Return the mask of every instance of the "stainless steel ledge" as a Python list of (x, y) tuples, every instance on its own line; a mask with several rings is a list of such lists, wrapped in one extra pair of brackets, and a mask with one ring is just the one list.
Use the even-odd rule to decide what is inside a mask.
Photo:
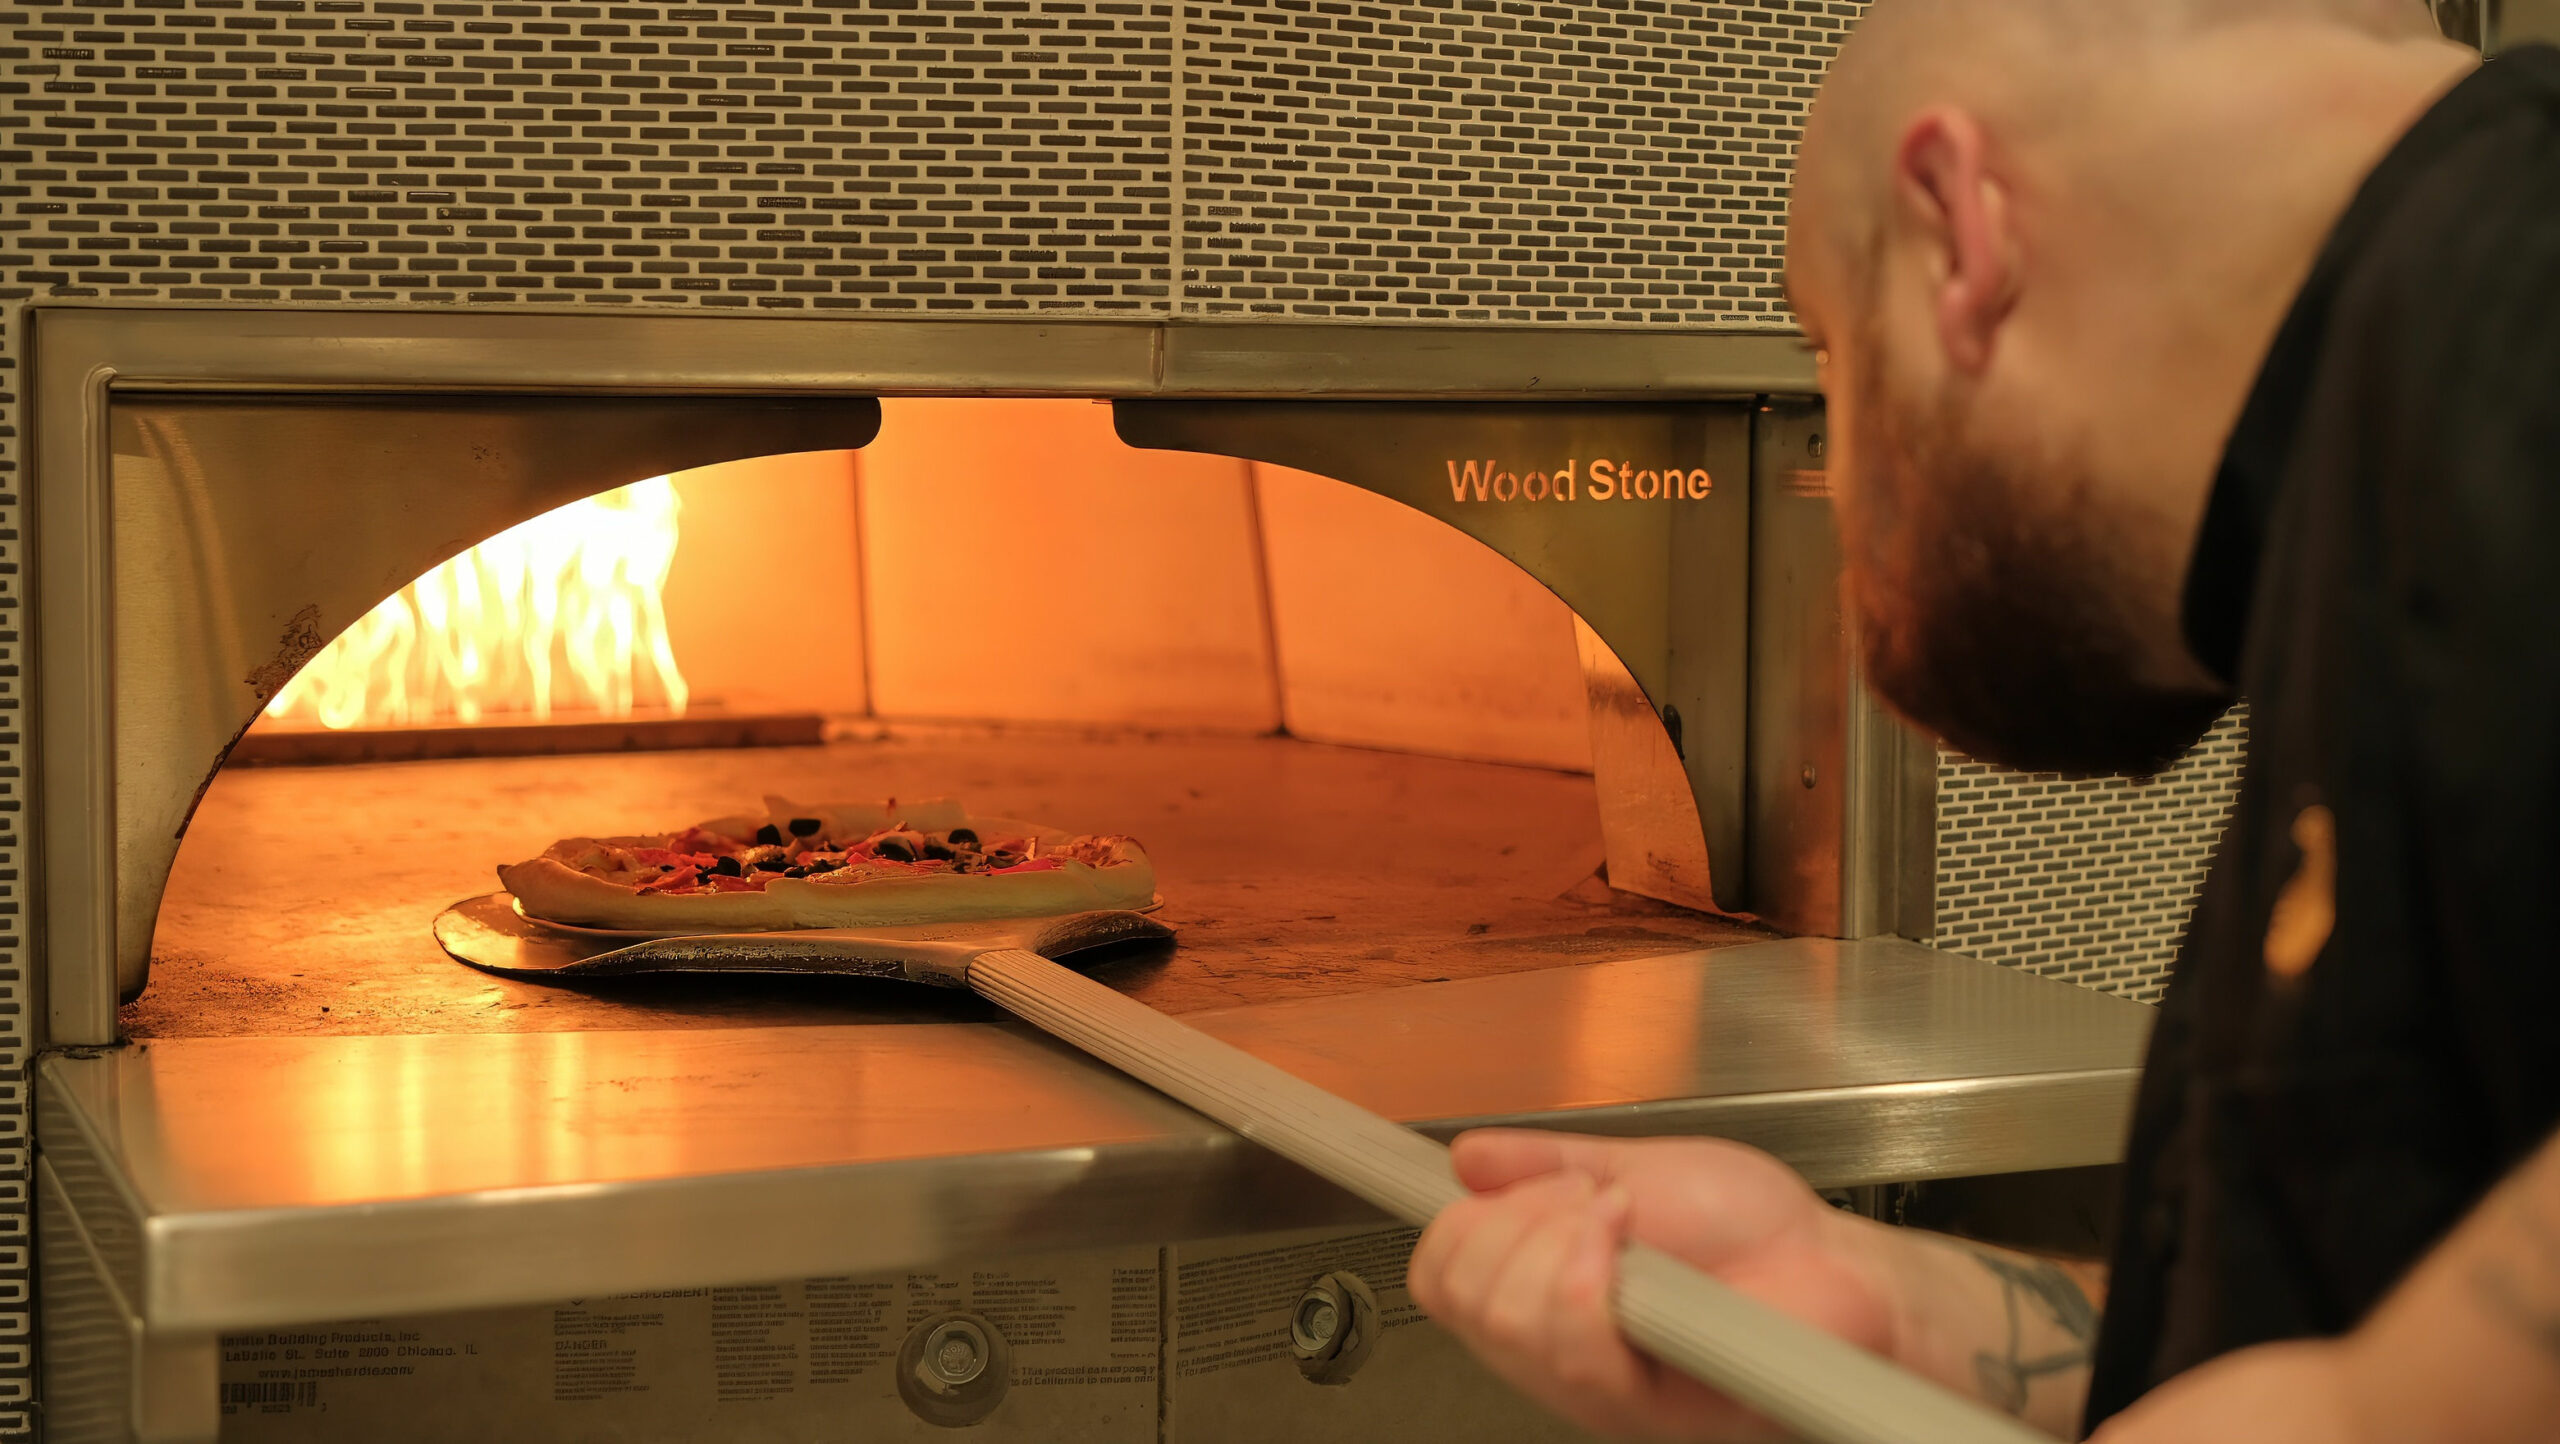
[[(601, 1293), (892, 1269), (939, 1259), (1205, 1237), (1367, 1217), (1362, 1206), (1143, 1088), (1029, 1031), (990, 1024), (644, 1033), (172, 1040), (39, 1064), (39, 1145), (111, 1282), (151, 1330), (178, 1333), (516, 1304)], [(1782, 942), (1194, 1015), (1197, 1025), (1348, 1097), (1440, 1133), (1491, 1120), (1620, 1133), (1711, 1133), (1758, 1143), (1829, 1185), (2097, 1164), (2117, 1157), (2151, 1011), (2141, 1005), (1900, 942)]]

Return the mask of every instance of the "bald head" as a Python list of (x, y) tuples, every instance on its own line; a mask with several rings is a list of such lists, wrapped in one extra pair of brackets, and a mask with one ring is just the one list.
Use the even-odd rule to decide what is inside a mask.
[(1872, 684), (1908, 716), (1973, 754), (2036, 769), (2142, 771), (2167, 763), (2222, 707), (2224, 689), (2187, 654), (2178, 624), (2178, 595), (2215, 464), (2268, 343), (2328, 231), (2380, 154), (2477, 58), (2435, 35), (2421, 0), (1877, 0), (1825, 83), (1800, 151), (1788, 240), (1788, 288), (1806, 332), (1823, 354), (1847, 588)]
[(2383, 41), (2428, 40), (2437, 34), (2423, 0), (1876, 0), (1833, 64), (1804, 142), (1814, 161), (1799, 172), (1797, 206), (1813, 206), (1828, 223), (1826, 232), (1801, 239), (1850, 248), (1850, 256), (1864, 258), (1883, 219), (1882, 192), (1892, 141), (1917, 109), (1933, 100), (1960, 95), (1975, 112), (2015, 133), (2057, 141), (2104, 113), (2090, 102), (2127, 73), (2200, 32), (2255, 26), (2318, 26)]
[(1934, 47), (1969, 48), (2010, 38), (2041, 46), (2099, 41), (2117, 45), (2144, 36), (2161, 36), (2202, 28), (2279, 20), (2298, 20), (2346, 26), (2377, 35), (2396, 36), (2434, 32), (2431, 17), (2423, 0), (1875, 0), (1842, 55), (1842, 64), (1852, 68), (1879, 54), (1919, 55)]
[(1839, 55), (1824, 93), (1825, 105), (1844, 104), (1892, 92), (1917, 93), (1956, 75), (1984, 78), (2005, 73), (2014, 81), (2032, 81), (2043, 75), (2065, 84), (2074, 70), (2122, 63), (2138, 50), (2206, 30), (2273, 23), (2304, 23), (2337, 27), (2379, 38), (2407, 39), (2436, 33), (2422, 0), (1876, 0)]

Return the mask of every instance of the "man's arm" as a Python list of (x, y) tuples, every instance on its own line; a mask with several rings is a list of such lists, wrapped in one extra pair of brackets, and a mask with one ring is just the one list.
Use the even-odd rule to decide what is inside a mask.
[(1893, 1357), (1922, 1374), (2064, 1437), (2076, 1434), (2086, 1398), (2107, 1270), (2102, 1264), (2057, 1261), (1908, 1229), (1866, 1223), (1886, 1236), (1879, 1246), (1897, 1257), (1908, 1322), (1898, 1329)]
[(2547, 1142), (2422, 1261), (2361, 1327), (2340, 1340), (2272, 1345), (2241, 1351), (2172, 1381), (2098, 1435), (2103, 1444), (2168, 1444), (2172, 1441), (2291, 1440), (2512, 1444), (2551, 1439), (2560, 1413), (2560, 1141)]
[[(1416, 1300), (1526, 1394), (1588, 1428), (1629, 1437), (1706, 1441), (1775, 1436), (1725, 1399), (1632, 1353), (1607, 1315), (1617, 1247), (1631, 1233), (1703, 1268), (1748, 1294), (2064, 1437), (2074, 1433), (2088, 1383), (2087, 1355), (2097, 1316), (2095, 1271), (1875, 1223), (1828, 1208), (1781, 1164), (1747, 1147), (1708, 1140), (1628, 1142), (1497, 1132), (1460, 1139), (1457, 1166), (1477, 1195), (1444, 1213), (1417, 1249), (1410, 1276)], [(2514, 1444), (2551, 1438), (2560, 1410), (2560, 1138), (2516, 1170), (2350, 1335), (2243, 1349), (2172, 1380), (2107, 1427), (2097, 1444)]]
[(2086, 1396), (2101, 1271), (1880, 1224), (1830, 1208), (1783, 1164), (1746, 1146), (1713, 1140), (1618, 1141), (1498, 1131), (1461, 1137), (1454, 1153), (1459, 1174), (1478, 1195), (1446, 1211), (1417, 1247), (1409, 1277), (1417, 1301), (1526, 1395), (1591, 1430), (1631, 1437), (1715, 1441), (1778, 1436), (1725, 1399), (1634, 1354), (1608, 1317), (1607, 1296), (1618, 1246), (1629, 1232), (1706, 1270), (1743, 1292), (2059, 1435), (2074, 1434)]

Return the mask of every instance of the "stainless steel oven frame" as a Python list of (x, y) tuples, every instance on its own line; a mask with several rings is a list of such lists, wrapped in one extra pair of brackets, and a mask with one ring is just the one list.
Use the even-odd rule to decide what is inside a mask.
[[(473, 1099), (522, 1066), (526, 1039), (184, 1039), (120, 1047), (116, 1006), (146, 984), (150, 921), (189, 806), (262, 694), (327, 632), (451, 550), (555, 503), (673, 465), (866, 441), (880, 395), (999, 394), (1111, 399), (1132, 439), (1292, 461), (1427, 507), (1409, 472), (1451, 426), (1668, 425), (1729, 477), (1714, 529), (1637, 567), (1558, 560), (1534, 524), (1443, 513), (1566, 594), (1622, 654), (1642, 711), (1596, 758), (1600, 796), (1638, 796), (1610, 825), (1611, 860), (1686, 847), (1724, 865), (1718, 891), (1803, 937), (1738, 949), (1237, 1011), (1210, 1024), (1379, 1107), (1440, 1130), (1501, 1118), (1611, 1131), (1708, 1131), (1755, 1140), (1830, 1187), (2104, 1164), (2114, 1158), (2148, 1011), (2127, 1001), (1911, 945), (1929, 933), (1937, 756), (1863, 698), (1847, 658), (1811, 374), (1793, 339), (1771, 334), (1111, 321), (906, 321), (546, 310), (261, 309), (47, 302), (20, 306), (32, 466), (23, 584), (30, 604), (26, 958), (31, 960), (41, 1345), (60, 1438), (208, 1439), (220, 1331), (925, 1262), (1003, 1250), (1153, 1243), (1358, 1219), (1357, 1206), (1085, 1062), (980, 1026), (553, 1036), (587, 1074), (655, 1078), (675, 1054), (740, 1097), (796, 1098), (800, 1077), (850, 1057), (923, 1081), (941, 1067), (1004, 1077), (1040, 1120), (1033, 1136), (996, 1135), (919, 1080), (912, 1096), (848, 1099), (832, 1124), (868, 1141), (818, 1167), (548, 1182), (450, 1174), (361, 1206), (282, 1190), (230, 1197), (190, 1170), (191, 1096), (232, 1099), (221, 1126), (275, 1130), (267, 1093), (360, 1076), (404, 1080), (426, 1128), (469, 1128)], [(1604, 1065), (1524, 1080), (1487, 1064), (1561, 1015), (1598, 1012), (1687, 1038), (1683, 1065), (1631, 1093)], [(394, 496), (433, 477), (447, 482), (429, 515), (352, 537), (353, 568), (286, 566), (329, 537), (309, 500)], [(1339, 1072), (1317, 1040), (1427, 1020), (1435, 1039)], [(1408, 443), (1326, 455), (1350, 405)], [(1691, 718), (1669, 782), (1660, 766), (1666, 688)], [(545, 1126), (613, 1129), (606, 1088)], [(738, 1127), (697, 1099), (666, 1099), (682, 1130)], [(323, 571), (306, 637), (275, 623)]]
[[(276, 663), (279, 605), (249, 606), (270, 555), (306, 559), (325, 500), (353, 485), (394, 497), (479, 468), (450, 504), (362, 540), (366, 568), (319, 602), (324, 636), (456, 546), (633, 474), (766, 451), (860, 444), (869, 397), (905, 394), (1054, 395), (1151, 402), (1249, 402), (1259, 420), (1213, 406), (1156, 424), (1280, 453), (1346, 430), (1322, 403), (1401, 401), (1534, 406), (1510, 428), (1547, 426), (1570, 406), (1726, 402), (1725, 450), (1750, 482), (1718, 507), (1724, 538), (1643, 567), (1548, 556), (1540, 518), (1444, 511), (1610, 625), (1654, 717), (1680, 703), (1695, 821), (1642, 810), (1620, 825), (1664, 834), (1613, 838), (1612, 858), (1698, 849), (1675, 831), (1702, 828), (1722, 903), (1815, 935), (1927, 934), (1933, 753), (1867, 703), (1849, 675), (1826, 502), (1801, 484), (1819, 471), (1819, 412), (1806, 358), (1787, 338), (1759, 334), (1611, 333), (1112, 322), (893, 322), (522, 311), (493, 314), (38, 305), (17, 318), (31, 342), (35, 639), (43, 662), (36, 701), (43, 1042), (56, 1046), (112, 1043), (115, 1004), (144, 985), (152, 911), (192, 802), (247, 718), (243, 677)], [(128, 444), (168, 459), (148, 476), (115, 478), (118, 418), (187, 396), (308, 405), (234, 421), (231, 447), (261, 446), (262, 513), (226, 518), (221, 480), (178, 474), (221, 445), (172, 422)], [(323, 396), (441, 398), (455, 405), (400, 446), (348, 450), (371, 421), (332, 419)], [(1398, 494), (1367, 440), (1332, 458), (1332, 473)], [(170, 590), (191, 593), (184, 623), (136, 624)], [(1603, 755), (1602, 792), (1638, 785), (1634, 759)], [(1467, 412), (1454, 424), (1463, 435), (1492, 423)]]

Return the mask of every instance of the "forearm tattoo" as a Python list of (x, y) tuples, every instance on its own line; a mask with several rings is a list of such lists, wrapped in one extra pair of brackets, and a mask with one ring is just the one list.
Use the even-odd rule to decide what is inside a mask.
[[(2007, 1319), (2005, 1351), (1977, 1351), (1974, 1361), (1979, 1390), (1986, 1401), (2014, 1415), (2024, 1413), (2035, 1379), (2067, 1373), (2089, 1365), (2099, 1314), (2080, 1285), (2056, 1263), (1966, 1247), (1964, 1251), (2000, 1280)], [(2029, 1342), (2031, 1327), (2048, 1324), (2061, 1338)]]

